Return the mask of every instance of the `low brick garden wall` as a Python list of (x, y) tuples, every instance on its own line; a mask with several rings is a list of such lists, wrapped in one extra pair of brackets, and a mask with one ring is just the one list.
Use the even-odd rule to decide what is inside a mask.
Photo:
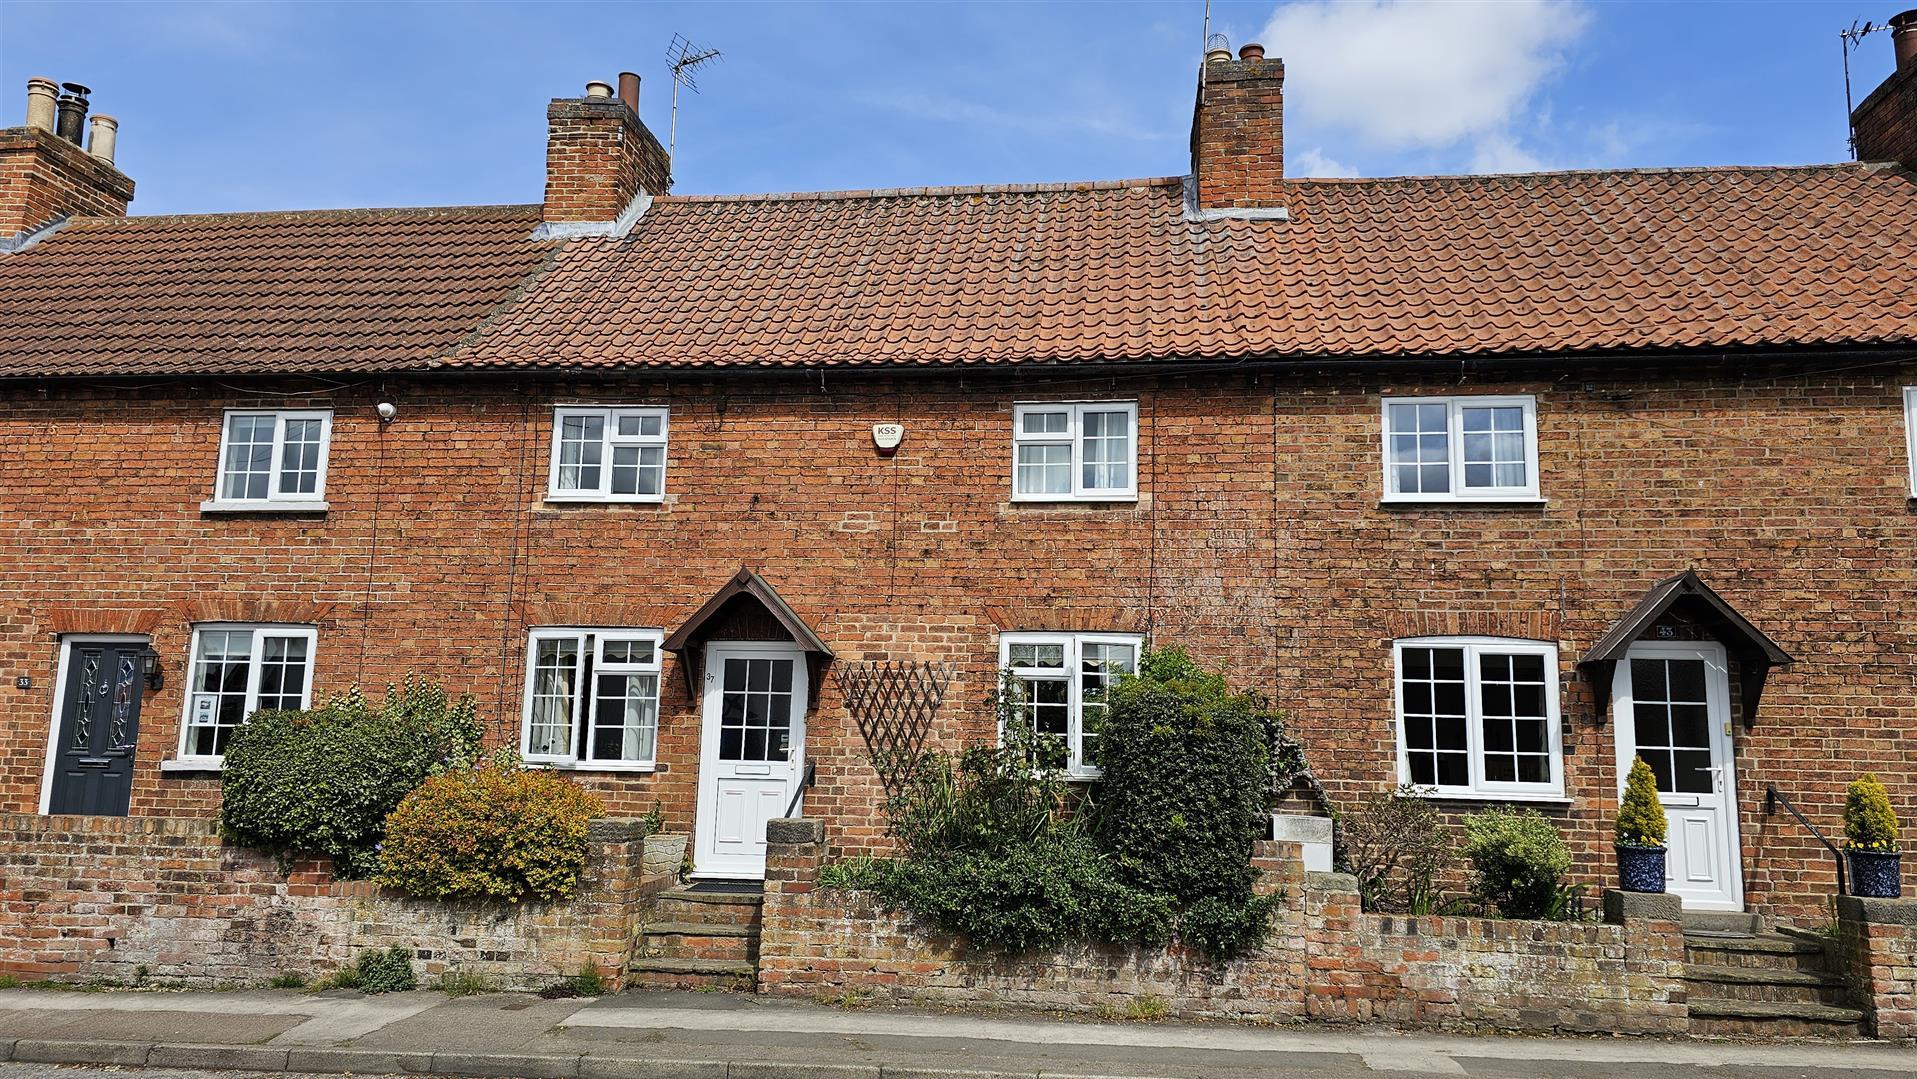
[(647, 896), (675, 881), (684, 837), (648, 837), (643, 822), (600, 821), (591, 826), (588, 863), (575, 899), (562, 903), (505, 904), (414, 899), (382, 891), (366, 882), (335, 882), (325, 859), (301, 860), (283, 874), (272, 858), (220, 842), (216, 821), (194, 818), (90, 818), (0, 814), (0, 972), (26, 979), (133, 981), (140, 977), (192, 986), (261, 983), (284, 971), (313, 976), (349, 963), (362, 951), (403, 945), (414, 951), (426, 982), (450, 970), (480, 975), (501, 988), (535, 989), (593, 964), (614, 984), (624, 975), (638, 909)]
[(1837, 899), (1837, 932), (1833, 958), (1851, 985), (1855, 1002), (1869, 1014), (1876, 1036), (1888, 1039), (1917, 1039), (1917, 900), (1876, 899), (1844, 896)]
[(1253, 955), (1219, 966), (1183, 951), (1080, 946), (1037, 958), (968, 953), (948, 937), (922, 929), (864, 896), (818, 887), (818, 872), (827, 857), (823, 825), (814, 821), (781, 821), (773, 825), (760, 954), (760, 989), (765, 993), (807, 995), (871, 994), (892, 1000), (975, 1006), (993, 1003), (1083, 1013), (1124, 1014), (1150, 1010), (1188, 1018), (1375, 1021), (1465, 1029), (1682, 1033), (1689, 1025), (1682, 980), (1683, 949), (1675, 899), (1635, 896), (1615, 905), (1608, 924), (1547, 923), (1477, 918), (1373, 915), (1361, 912), (1354, 878), (1341, 874), (1304, 872), (1298, 845), (1264, 842), (1257, 853), (1262, 888), (1283, 894), (1267, 947)]

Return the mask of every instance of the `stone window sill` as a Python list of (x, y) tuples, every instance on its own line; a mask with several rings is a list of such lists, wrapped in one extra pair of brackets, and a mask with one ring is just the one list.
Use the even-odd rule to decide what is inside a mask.
[(160, 768), (163, 773), (185, 775), (204, 774), (208, 775), (221, 773), (224, 769), (223, 759), (213, 758), (177, 758), (160, 761)]
[(204, 514), (221, 515), (292, 514), (323, 514), (329, 511), (329, 503), (325, 501), (240, 502), (224, 502), (217, 500), (207, 500), (200, 503), (199, 510)]

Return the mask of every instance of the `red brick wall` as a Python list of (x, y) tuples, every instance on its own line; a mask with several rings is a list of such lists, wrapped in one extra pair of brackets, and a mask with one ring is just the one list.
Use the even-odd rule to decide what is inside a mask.
[(134, 981), (140, 978), (191, 985), (259, 984), (287, 971), (313, 977), (351, 962), (362, 951), (402, 945), (414, 951), (417, 971), (428, 984), (450, 970), (483, 977), (498, 988), (539, 988), (593, 963), (616, 985), (623, 976), (631, 945), (630, 928), (648, 889), (645, 833), (630, 822), (595, 822), (587, 864), (574, 899), (556, 904), (454, 903), (414, 899), (381, 891), (365, 882), (334, 882), (326, 860), (302, 861), (283, 874), (269, 857), (221, 843), (215, 822), (206, 819), (52, 817), (0, 814), (0, 972), (25, 979)]
[[(1626, 378), (1601, 370), (1464, 383), (1465, 392), (1536, 392), (1545, 506), (1447, 509), (1380, 507), (1379, 394), (1452, 390), (1456, 376), (1280, 377), (1268, 374), (863, 380), (837, 375), (732, 382), (368, 383), (305, 399), (195, 384), (122, 389), (72, 384), (8, 391), (0, 401), (0, 544), (0, 807), (38, 807), (60, 632), (150, 631), (169, 678), (143, 715), (134, 813), (212, 812), (217, 781), (160, 772), (178, 740), (190, 620), (277, 615), (320, 623), (315, 683), (322, 693), (422, 672), (477, 695), (498, 739), (517, 743), (527, 625), (611, 621), (673, 629), (744, 563), (761, 571), (842, 658), (938, 658), (959, 670), (935, 737), (943, 746), (988, 736), (998, 629), (1144, 629), (1276, 695), (1339, 807), (1394, 782), (1391, 639), (1448, 625), (1559, 641), (1569, 803), (1546, 809), (1569, 829), (1586, 880), (1607, 881), (1616, 784), (1610, 719), (1597, 719), (1571, 663), (1656, 580), (1691, 566), (1801, 662), (1772, 676), (1755, 729), (1736, 732), (1746, 891), (1759, 910), (1821, 920), (1833, 881), (1828, 859), (1792, 821), (1762, 815), (1763, 784), (1773, 781), (1834, 835), (1846, 781), (1875, 768), (1907, 819), (1917, 810), (1917, 762), (1899, 748), (1917, 725), (1917, 517), (1907, 497), (1900, 389), (1917, 371), (1879, 368), (1821, 377), (1783, 371)], [(1010, 404), (1035, 397), (1140, 401), (1140, 499), (1136, 504), (1034, 505), (1008, 501)], [(310, 403), (337, 408), (325, 517), (206, 517), (224, 406)], [(672, 438), (665, 504), (621, 506), (544, 504), (553, 403), (600, 400), (670, 405)], [(820, 779), (805, 803), (850, 848), (884, 844), (878, 784), (828, 673), (807, 734)], [(700, 721), (676, 666), (668, 665), (657, 774), (580, 777), (625, 815), (662, 803), (675, 830), (692, 826)], [(872, 450), (870, 424), (898, 420), (908, 433), (892, 459)], [(382, 396), (401, 403), (400, 419), (382, 429), (371, 407)]]
[(1859, 161), (1898, 161), (1911, 168), (1917, 168), (1917, 62), (1912, 62), (1894, 73), (1858, 106), (1851, 117)]
[(38, 228), (61, 214), (77, 216), (124, 216), (134, 190), (134, 183), (118, 170), (90, 156), (79, 147), (51, 133), (29, 128), (0, 129), (0, 239)]
[(638, 193), (665, 194), (670, 185), (670, 163), (658, 141), (619, 98), (602, 100), (556, 99), (550, 103), (544, 219), (550, 222), (602, 222), (616, 219)]
[(1283, 202), (1283, 62), (1277, 59), (1214, 61), (1206, 64), (1191, 134), (1193, 167), (1200, 207), (1275, 206)]
[(1621, 924), (1558, 923), (1451, 917), (1399, 917), (1361, 914), (1354, 877), (1304, 872), (1297, 844), (1262, 843), (1253, 861), (1261, 871), (1260, 890), (1280, 896), (1265, 947), (1222, 965), (1185, 950), (1076, 945), (1049, 952), (1009, 956), (980, 951), (877, 904), (867, 895), (817, 887), (828, 838), (786, 822), (774, 826), (760, 944), (759, 983), (762, 993), (829, 997), (853, 992), (894, 1000), (976, 1007), (983, 1003), (1122, 1016), (1148, 1005), (1180, 1018), (1307, 1019), (1471, 1029), (1677, 1034), (1688, 1028), (1678, 924), (1620, 917)]

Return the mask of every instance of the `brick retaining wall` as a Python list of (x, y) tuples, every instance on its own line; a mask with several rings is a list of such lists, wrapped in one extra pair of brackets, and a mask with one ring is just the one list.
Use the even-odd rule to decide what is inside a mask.
[(826, 857), (824, 827), (817, 821), (779, 821), (772, 827), (760, 952), (760, 990), (772, 994), (872, 993), (885, 998), (940, 1004), (1000, 1003), (1074, 1012), (1121, 1013), (1159, 1007), (1188, 1018), (1324, 1019), (1477, 1029), (1681, 1033), (1689, 1023), (1682, 980), (1683, 949), (1674, 900), (1617, 905), (1608, 924), (1547, 923), (1477, 918), (1387, 916), (1361, 913), (1354, 878), (1341, 874), (1304, 872), (1297, 844), (1261, 843), (1257, 858), (1264, 888), (1283, 893), (1268, 945), (1253, 955), (1220, 966), (1183, 951), (1077, 946), (1044, 957), (969, 954), (951, 938), (919, 927), (864, 896), (818, 887), (818, 872)]
[(325, 859), (302, 859), (283, 874), (271, 858), (220, 841), (216, 822), (206, 819), (55, 817), (0, 815), (0, 971), (28, 979), (132, 981), (138, 976), (196, 986), (262, 982), (283, 971), (313, 976), (348, 963), (363, 950), (404, 945), (416, 951), (418, 971), (427, 982), (450, 970), (478, 974), (501, 988), (537, 988), (592, 963), (613, 982), (623, 977), (639, 903), (677, 877), (671, 836), (649, 840), (640, 822), (600, 821), (591, 827), (589, 859), (575, 900), (554, 904), (452, 903), (403, 897), (362, 882), (334, 882)]
[(1885, 1039), (1917, 1039), (1917, 900), (1871, 899), (1845, 896), (1837, 898), (1837, 939), (1833, 954), (1838, 969), (1850, 981), (1856, 1002), (1870, 1015), (1874, 1033)]

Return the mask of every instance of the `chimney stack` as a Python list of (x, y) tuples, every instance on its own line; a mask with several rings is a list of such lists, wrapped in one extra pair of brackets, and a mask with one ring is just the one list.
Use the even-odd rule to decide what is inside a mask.
[(118, 123), (110, 116), (94, 115), (87, 149), (81, 149), (87, 128), (88, 88), (75, 83), (64, 83), (64, 91), (49, 78), (28, 79), (25, 125), (0, 129), (0, 252), (22, 235), (33, 233), (65, 216), (124, 216), (134, 193), (134, 182), (113, 165)]
[(1851, 129), (1856, 156), (1863, 161), (1897, 161), (1911, 168), (1917, 168), (1917, 8), (1893, 16), (1889, 21), (1896, 67), (1890, 77), (1860, 103), (1851, 114)]
[(1283, 60), (1267, 60), (1262, 45), (1243, 45), (1235, 61), (1226, 47), (1209, 48), (1202, 67), (1191, 135), (1192, 167), (1199, 209), (1282, 206), (1284, 191), (1282, 120)]
[(617, 234), (616, 224), (640, 195), (664, 195), (670, 188), (670, 162), (664, 149), (641, 121), (637, 112), (639, 76), (629, 72), (620, 73), (616, 97), (612, 84), (597, 80), (587, 84), (585, 97), (552, 99), (548, 108), (548, 145), (543, 234)]

